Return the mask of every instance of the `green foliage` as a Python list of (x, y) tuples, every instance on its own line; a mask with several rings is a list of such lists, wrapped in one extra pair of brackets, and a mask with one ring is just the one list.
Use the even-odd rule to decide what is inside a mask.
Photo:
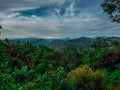
[(102, 4), (101, 5), (105, 13), (106, 12), (109, 16), (111, 20), (112, 18), (113, 23), (114, 22), (120, 23), (120, 0), (104, 0)]
[(53, 61), (49, 60), (51, 61), (48, 60), (43, 60), (35, 67), (35, 71), (39, 73), (43, 74), (48, 71), (50, 70), (54, 70), (55, 68), (56, 66), (57, 68), (56, 63), (57, 62)]
[(7, 53), (6, 48), (4, 43), (2, 43), (1, 39), (0, 42), (0, 63), (3, 59), (5, 61), (9, 58), (9, 54)]
[(63, 90), (64, 86), (64, 79), (66, 75), (66, 72), (62, 69), (64, 68), (59, 67), (57, 70), (53, 71), (49, 71), (46, 73), (42, 75), (39, 75), (37, 79), (33, 82), (31, 82), (27, 83), (24, 87), (25, 90), (33, 89), (46, 90)]
[(22, 60), (15, 58), (10, 58), (10, 59), (7, 63), (7, 67), (8, 65), (11, 69), (15, 70), (13, 69), (21, 69), (22, 67), (22, 65), (24, 65), (22, 61)]
[(107, 75), (105, 71), (98, 71), (94, 72), (87, 64), (86, 66), (79, 68), (77, 68), (69, 73), (68, 72), (68, 76), (67, 76), (66, 80), (68, 84), (66, 85), (69, 85), (68, 88), (69, 86), (68, 90), (104, 90), (108, 89), (106, 87), (107, 83), (106, 76)]
[(23, 83), (29, 79), (28, 75), (28, 71), (26, 65), (24, 68), (23, 66), (21, 70), (16, 69), (13, 73), (12, 73), (15, 80), (15, 82), (22, 83)]
[[(115, 88), (119, 88), (120, 89), (120, 86), (119, 85), (120, 85), (120, 70), (116, 70), (115, 72), (112, 73), (108, 76), (108, 80), (109, 80), (109, 87), (115, 90), (116, 90)], [(118, 89), (117, 90), (118, 90)]]
[(7, 62), (11, 59), (10, 58), (9, 52), (8, 54), (6, 48), (4, 44), (0, 39), (0, 72), (3, 71), (5, 71), (7, 67), (5, 66), (7, 66)]
[(91, 46), (96, 49), (104, 48), (104, 47), (108, 46), (108, 44), (106, 40), (101, 38), (102, 37), (100, 37), (96, 38), (96, 39)]
[(16, 86), (14, 83), (14, 82), (11, 75), (7, 74), (0, 73), (0, 90), (9, 90), (7, 89), (11, 90), (15, 90)]
[(67, 67), (67, 71), (68, 71), (80, 65), (81, 64), (81, 60), (80, 56), (78, 52), (75, 48), (71, 47), (67, 47), (63, 50), (62, 54), (63, 54), (64, 65)]
[(11, 43), (7, 38), (4, 42), (0, 40), (0, 90), (119, 90), (120, 88), (120, 43), (115, 41), (108, 41), (110, 42), (105, 41), (100, 38), (98, 38), (93, 44), (94, 48), (87, 50), (87, 49), (79, 51), (71, 47), (67, 47), (62, 51), (57, 51), (48, 47), (43, 45), (41, 46), (34, 46), (31, 42), (27, 42), (23, 44), (18, 41), (15, 43)]
[(35, 71), (31, 70), (28, 70), (27, 66), (23, 66), (21, 70), (16, 69), (16, 71), (15, 69), (13, 73), (12, 71), (12, 75), (14, 79), (15, 83), (22, 84), (20, 85), (27, 83), (25, 82), (29, 82), (37, 78), (37, 74), (36, 76)]
[(119, 48), (115, 46), (111, 46), (111, 47), (102, 48), (98, 50), (90, 50), (86, 53), (83, 55), (83, 62), (85, 63), (89, 63), (92, 68), (97, 69), (101, 69), (105, 68), (110, 70), (114, 70), (116, 65), (120, 63), (120, 48)]
[(39, 46), (36, 50), (36, 51), (31, 54), (31, 59), (35, 60), (39, 60), (43, 59), (48, 60), (46, 59), (53, 60), (54, 60), (54, 58), (57, 52), (56, 52), (52, 49), (49, 48), (45, 46)]

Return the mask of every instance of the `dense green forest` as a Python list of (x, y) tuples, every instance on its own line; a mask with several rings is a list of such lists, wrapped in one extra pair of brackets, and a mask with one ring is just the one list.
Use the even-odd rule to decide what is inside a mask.
[(36, 46), (29, 42), (24, 43), (24, 44), (19, 41), (11, 43), (7, 38), (5, 41), (0, 40), (0, 90), (120, 90), (120, 43), (116, 41), (107, 41), (101, 38), (97, 38), (92, 44), (90, 49), (81, 48), (78, 50), (72, 47), (67, 47), (62, 50), (63, 51), (58, 51), (56, 50), (43, 45)]

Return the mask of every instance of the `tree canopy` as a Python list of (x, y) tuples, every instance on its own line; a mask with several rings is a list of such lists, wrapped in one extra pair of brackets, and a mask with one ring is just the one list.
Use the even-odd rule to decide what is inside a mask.
[(108, 14), (110, 19), (113, 21), (111, 22), (115, 22), (120, 23), (120, 0), (104, 0), (102, 4), (101, 5), (102, 9), (103, 7), (104, 12)]
[(36, 46), (32, 43), (31, 42), (27, 42), (23, 43), (19, 41), (12, 42), (8, 39), (2, 40), (0, 40), (0, 90), (120, 90), (120, 45), (119, 41), (116, 45), (116, 40), (115, 42), (106, 40), (106, 41), (101, 38), (97, 38), (93, 43), (93, 49), (92, 47), (88, 49), (79, 51), (72, 47), (67, 47), (62, 50), (63, 51), (58, 51), (52, 48), (48, 47), (44, 45), (40, 45)]

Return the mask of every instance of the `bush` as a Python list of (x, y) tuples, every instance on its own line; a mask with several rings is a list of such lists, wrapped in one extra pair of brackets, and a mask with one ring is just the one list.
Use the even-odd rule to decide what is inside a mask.
[(97, 71), (95, 72), (87, 65), (80, 68), (77, 68), (69, 73), (68, 74), (67, 79), (66, 77), (66, 82), (68, 86), (68, 90), (106, 90), (106, 81), (107, 83), (106, 78), (106, 72), (102, 71)]

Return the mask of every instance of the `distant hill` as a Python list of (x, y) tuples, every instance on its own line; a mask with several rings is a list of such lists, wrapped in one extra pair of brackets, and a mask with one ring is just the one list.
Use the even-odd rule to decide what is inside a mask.
[(115, 41), (119, 41), (120, 43), (120, 37), (108, 37), (107, 40)]
[[(72, 39), (68, 38), (56, 39), (46, 39), (32, 38), (18, 39), (13, 39), (9, 41), (13, 42), (20, 41), (22, 43), (24, 43), (28, 41), (31, 42), (37, 46), (38, 45), (46, 45), (52, 48), (54, 48), (58, 50), (61, 50), (68, 46), (71, 46), (77, 49), (82, 48), (90, 48), (91, 46), (91, 45), (95, 39), (91, 38), (83, 37), (79, 38)], [(107, 40), (111, 40), (114, 41), (112, 40), (119, 41), (120, 43), (120, 37), (105, 37), (107, 38), (103, 38)]]
[(54, 40), (50, 39), (45, 39), (33, 38), (26, 38), (22, 39), (12, 39), (9, 41), (13, 42), (20, 41), (21, 43), (25, 43), (29, 41), (30, 42), (31, 42), (35, 45), (46, 45), (50, 44), (50, 42)]
[(54, 40), (52, 41), (50, 46), (57, 49), (58, 50), (60, 50), (68, 46), (71, 46), (77, 49), (82, 48), (90, 48), (91, 45), (93, 41), (93, 39), (84, 37), (80, 37), (82, 38), (78, 38), (65, 41), (63, 40)]

